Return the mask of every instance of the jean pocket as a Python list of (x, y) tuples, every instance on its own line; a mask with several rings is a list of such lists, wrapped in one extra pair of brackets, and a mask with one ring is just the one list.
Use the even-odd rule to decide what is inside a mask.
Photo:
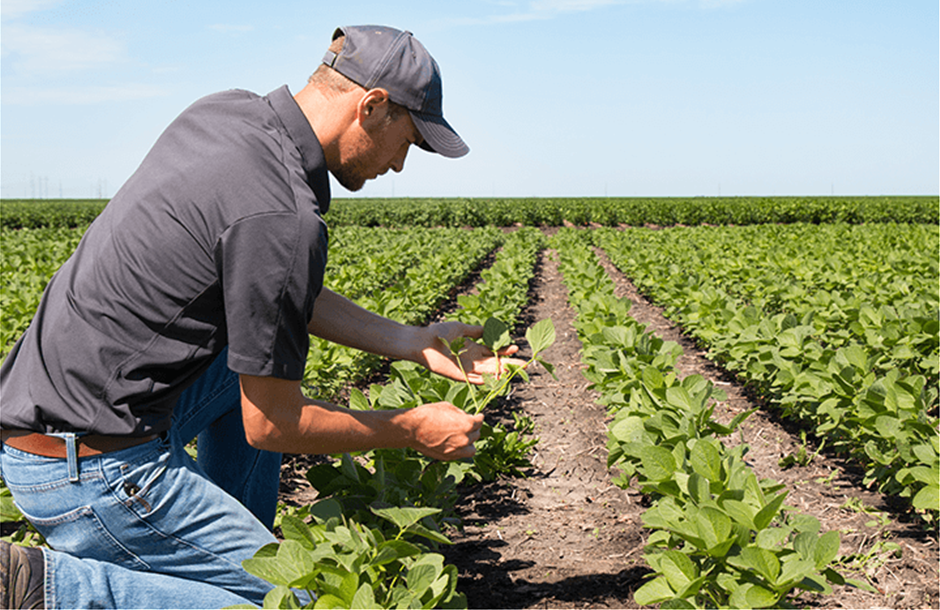
[(104, 469), (108, 485), (117, 499), (140, 518), (145, 519), (153, 512), (159, 499), (157, 490), (161, 479), (166, 472), (171, 458), (171, 452), (161, 446), (159, 451), (152, 452), (138, 459), (106, 464)]
[(61, 551), (77, 557), (88, 558), (119, 565), (133, 570), (148, 570), (150, 566), (124, 546), (105, 526), (92, 507), (83, 506), (60, 515), (40, 518), (24, 512), (24, 516), (35, 526), (54, 550)]

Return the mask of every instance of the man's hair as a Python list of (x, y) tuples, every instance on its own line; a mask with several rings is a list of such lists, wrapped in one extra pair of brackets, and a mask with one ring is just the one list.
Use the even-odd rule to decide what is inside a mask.
[[(356, 88), (365, 89), (361, 86), (322, 62), (308, 80), (308, 83), (313, 84), (325, 94), (329, 96), (341, 95)], [(385, 118), (384, 127), (398, 120), (408, 110), (404, 107), (389, 100), (389, 109)], [(339, 54), (346, 36), (340, 35), (329, 45), (329, 51)]]

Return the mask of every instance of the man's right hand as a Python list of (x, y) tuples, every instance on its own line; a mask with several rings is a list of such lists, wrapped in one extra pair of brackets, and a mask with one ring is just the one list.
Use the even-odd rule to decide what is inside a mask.
[(403, 412), (395, 419), (401, 418), (400, 423), (409, 430), (413, 441), (409, 446), (427, 456), (439, 460), (454, 460), (471, 457), (475, 454), (476, 450), (473, 443), (479, 439), (484, 414), (470, 415), (448, 402), (426, 404)]
[(384, 448), (412, 448), (431, 458), (442, 460), (455, 460), (475, 455), (474, 442), (480, 438), (483, 414), (472, 416), (448, 402), (426, 404), (410, 409), (382, 410), (351, 410), (323, 401), (306, 398), (301, 391), (300, 382), (267, 377), (240, 375), (242, 395), (242, 415), (247, 441), (254, 447), (264, 450), (295, 454), (332, 454)]

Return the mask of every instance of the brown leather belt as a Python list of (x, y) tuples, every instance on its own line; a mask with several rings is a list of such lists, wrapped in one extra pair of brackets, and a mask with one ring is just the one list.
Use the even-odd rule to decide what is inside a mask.
[[(4, 444), (19, 450), (36, 455), (53, 458), (66, 459), (66, 443), (64, 439), (25, 430), (0, 430), (0, 439)], [(143, 437), (111, 436), (91, 434), (76, 437), (76, 446), (78, 457), (89, 457), (132, 447), (156, 439), (158, 435), (151, 435)]]

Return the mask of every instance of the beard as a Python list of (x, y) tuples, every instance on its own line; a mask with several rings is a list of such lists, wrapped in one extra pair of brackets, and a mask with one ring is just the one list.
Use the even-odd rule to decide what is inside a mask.
[(331, 172), (338, 182), (346, 189), (352, 192), (359, 191), (364, 185), (367, 179), (361, 160), (357, 158), (353, 158)]
[(367, 134), (362, 132), (351, 144), (347, 158), (343, 159), (338, 167), (330, 171), (340, 184), (348, 190), (354, 192), (360, 190), (364, 185), (366, 181), (377, 177), (377, 168), (382, 164), (379, 160), (380, 150), (378, 143), (383, 142), (386, 135), (387, 125), (383, 125), (380, 129), (372, 131)]

